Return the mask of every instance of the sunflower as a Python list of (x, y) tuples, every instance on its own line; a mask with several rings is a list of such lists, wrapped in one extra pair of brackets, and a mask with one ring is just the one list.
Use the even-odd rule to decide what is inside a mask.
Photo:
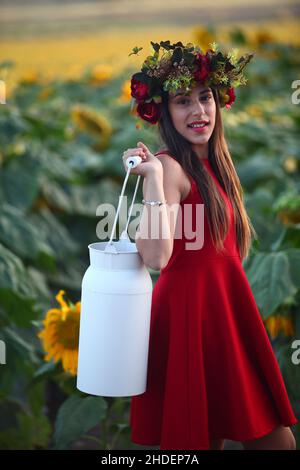
[(101, 84), (107, 82), (112, 76), (112, 68), (110, 65), (106, 64), (99, 64), (94, 67), (91, 71), (90, 76), (90, 82), (93, 84)]
[(55, 362), (61, 361), (64, 370), (74, 376), (77, 372), (79, 335), (80, 313), (80, 302), (78, 302), (74, 305), (71, 301), (67, 303), (63, 298), (65, 294), (65, 290), (60, 290), (55, 298), (61, 306), (61, 308), (54, 308), (49, 310), (46, 314), (45, 320), (43, 321), (44, 329), (38, 333), (38, 337), (42, 340), (44, 350), (46, 351), (45, 361), (49, 361), (53, 358)]
[(283, 165), (284, 168), (287, 173), (295, 173), (297, 170), (298, 166), (298, 162), (296, 158), (292, 156), (289, 156), (284, 160)]
[(97, 148), (101, 150), (105, 149), (108, 145), (112, 132), (112, 127), (106, 117), (101, 114), (92, 108), (78, 104), (74, 106), (71, 111), (71, 118), (75, 125), (81, 130), (86, 132), (96, 138), (98, 142)]
[(193, 34), (196, 44), (198, 44), (202, 49), (206, 49), (208, 48), (210, 43), (211, 43), (216, 39), (215, 36), (214, 32), (210, 29), (200, 26), (199, 26), (194, 29)]
[(260, 30), (255, 33), (254, 42), (255, 43), (257, 48), (258, 48), (265, 45), (266, 44), (271, 43), (275, 41), (275, 39), (271, 33), (267, 31)]
[(32, 70), (26, 70), (22, 75), (20, 79), (20, 82), (24, 84), (34, 84), (38, 83), (39, 79), (38, 74), (36, 70), (30, 69)]
[(249, 113), (250, 116), (257, 117), (261, 117), (263, 116), (263, 112), (261, 107), (257, 105), (253, 104), (246, 106), (246, 112)]
[(264, 319), (264, 323), (273, 339), (277, 337), (278, 336), (280, 332), (282, 332), (284, 336), (292, 336), (295, 334), (294, 325), (292, 318), (282, 315), (270, 315), (265, 321)]

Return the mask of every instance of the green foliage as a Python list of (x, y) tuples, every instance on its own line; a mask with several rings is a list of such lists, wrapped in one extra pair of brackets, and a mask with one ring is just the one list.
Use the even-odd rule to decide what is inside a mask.
[[(0, 337), (7, 344), (7, 365), (1, 365), (0, 400), (0, 449), (70, 448), (80, 439), (85, 443), (97, 441), (97, 448), (130, 447), (128, 420), (129, 398), (116, 398), (112, 400), (78, 395), (75, 380), (63, 372), (60, 364), (45, 363), (40, 343), (36, 335), (47, 310), (55, 305), (54, 297), (59, 289), (66, 289), (73, 302), (79, 301), (82, 277), (88, 265), (88, 244), (97, 240), (97, 206), (103, 202), (111, 203), (116, 207), (125, 173), (120, 159), (124, 149), (134, 147), (139, 140), (144, 141), (153, 152), (159, 147), (154, 127), (145, 126), (138, 130), (130, 113), (130, 100), (123, 102), (118, 100), (123, 83), (134, 71), (128, 70), (106, 83), (92, 86), (84, 75), (81, 80), (55, 80), (50, 83), (19, 84), (9, 102), (0, 109)], [(249, 68), (247, 87), (238, 88), (236, 101), (230, 110), (222, 110), (226, 134), (235, 166), (243, 187), (246, 208), (259, 239), (252, 244), (250, 256), (243, 264), (263, 319), (280, 312), (295, 321), (295, 336), (279, 338), (273, 344), (295, 410), (300, 414), (299, 368), (291, 362), (291, 343), (300, 337), (300, 248), (299, 193), (300, 151), (299, 147), (300, 107), (291, 103), (291, 84), (299, 74), (299, 47), (269, 42), (262, 47)], [(113, 131), (101, 149), (94, 133), (98, 125), (82, 128), (71, 119), (74, 105), (96, 109), (96, 113), (108, 120)], [(232, 42), (249, 49), (246, 36), (237, 28), (231, 35)], [(249, 58), (245, 55), (240, 63), (234, 49), (227, 57), (227, 66), (242, 67)], [(156, 63), (160, 45), (153, 42), (154, 53), (148, 60), (148, 66)], [(167, 58), (180, 53), (166, 41), (164, 45)], [(133, 194), (136, 178), (129, 178), (128, 195)], [(90, 432), (94, 427), (101, 436), (95, 438)], [(141, 200), (143, 191), (140, 187), (136, 200)], [(149, 270), (155, 281), (159, 274)], [(131, 54), (137, 54), (142, 49), (136, 47)], [(7, 67), (12, 65), (5, 61), (0, 66)], [(226, 63), (225, 57), (219, 56), (220, 62)], [(184, 59), (189, 60), (188, 47)], [(218, 53), (215, 43), (210, 46)]]
[[(294, 285), (291, 274), (291, 265), (292, 261), (285, 252), (280, 251), (273, 253), (268, 253), (260, 252), (254, 255), (250, 267), (248, 265), (247, 273), (250, 284), (263, 317), (265, 318), (273, 314), (278, 307), (283, 304), (287, 299), (296, 294), (300, 284), (295, 283), (300, 279), (295, 279)], [(300, 255), (300, 250), (295, 251)], [(300, 272), (297, 277), (299, 278)]]
[(15, 450), (30, 450), (44, 448), (48, 445), (51, 428), (47, 419), (45, 416), (33, 416), (24, 412), (17, 415), (17, 422), (15, 426), (5, 430), (5, 432), (0, 432), (0, 449)]
[(62, 405), (58, 413), (55, 425), (54, 441), (55, 449), (64, 449), (69, 447), (69, 445), (77, 439), (85, 435), (90, 429), (94, 427), (104, 418), (107, 407), (105, 400), (101, 397), (88, 397), (84, 398), (76, 395), (72, 395)]

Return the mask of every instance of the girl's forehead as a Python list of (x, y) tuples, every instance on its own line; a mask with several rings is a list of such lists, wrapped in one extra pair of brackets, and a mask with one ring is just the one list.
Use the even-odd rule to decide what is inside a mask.
[(179, 95), (189, 95), (193, 93), (195, 93), (207, 91), (211, 91), (211, 89), (210, 87), (206, 87), (203, 85), (196, 85), (191, 89), (187, 91), (187, 89), (185, 88), (181, 88), (179, 89), (175, 92), (170, 92), (170, 96), (173, 97), (175, 97)]

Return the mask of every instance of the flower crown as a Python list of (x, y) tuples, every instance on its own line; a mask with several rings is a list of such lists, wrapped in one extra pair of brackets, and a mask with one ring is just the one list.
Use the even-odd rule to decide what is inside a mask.
[[(234, 87), (247, 84), (247, 80), (243, 74), (243, 69), (253, 57), (255, 53), (247, 53), (238, 59), (234, 49), (225, 54), (218, 50), (218, 45), (214, 42), (209, 44), (210, 47), (204, 54), (199, 46), (189, 43), (184, 46), (181, 41), (171, 45), (169, 40), (158, 43), (150, 42), (155, 52), (146, 58), (140, 71), (132, 75), (131, 82), (131, 110), (135, 109), (139, 116), (152, 124), (156, 124), (161, 114), (162, 96), (164, 92), (175, 93), (180, 87), (189, 91), (195, 84), (199, 82), (205, 86), (212, 87), (217, 90), (221, 107), (230, 108), (235, 100)], [(129, 55), (136, 54), (143, 48), (134, 47)], [(164, 50), (160, 58), (159, 56), (161, 50)]]

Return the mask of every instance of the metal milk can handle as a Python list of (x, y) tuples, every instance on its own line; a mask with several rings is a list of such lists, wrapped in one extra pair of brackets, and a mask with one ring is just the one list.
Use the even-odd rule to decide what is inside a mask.
[[(121, 194), (119, 197), (119, 201), (117, 210), (111, 234), (110, 239), (104, 251), (108, 251), (114, 241), (112, 241), (116, 227), (117, 220), (119, 215), (121, 205), (129, 175), (132, 168), (134, 168), (141, 163), (142, 160), (140, 156), (131, 156), (126, 159), (126, 166), (128, 167), (125, 178), (122, 188)], [(127, 232), (130, 218), (132, 212), (133, 206), (137, 191), (141, 175), (138, 176), (133, 196), (125, 229), (122, 233), (121, 238), (128, 238)]]

